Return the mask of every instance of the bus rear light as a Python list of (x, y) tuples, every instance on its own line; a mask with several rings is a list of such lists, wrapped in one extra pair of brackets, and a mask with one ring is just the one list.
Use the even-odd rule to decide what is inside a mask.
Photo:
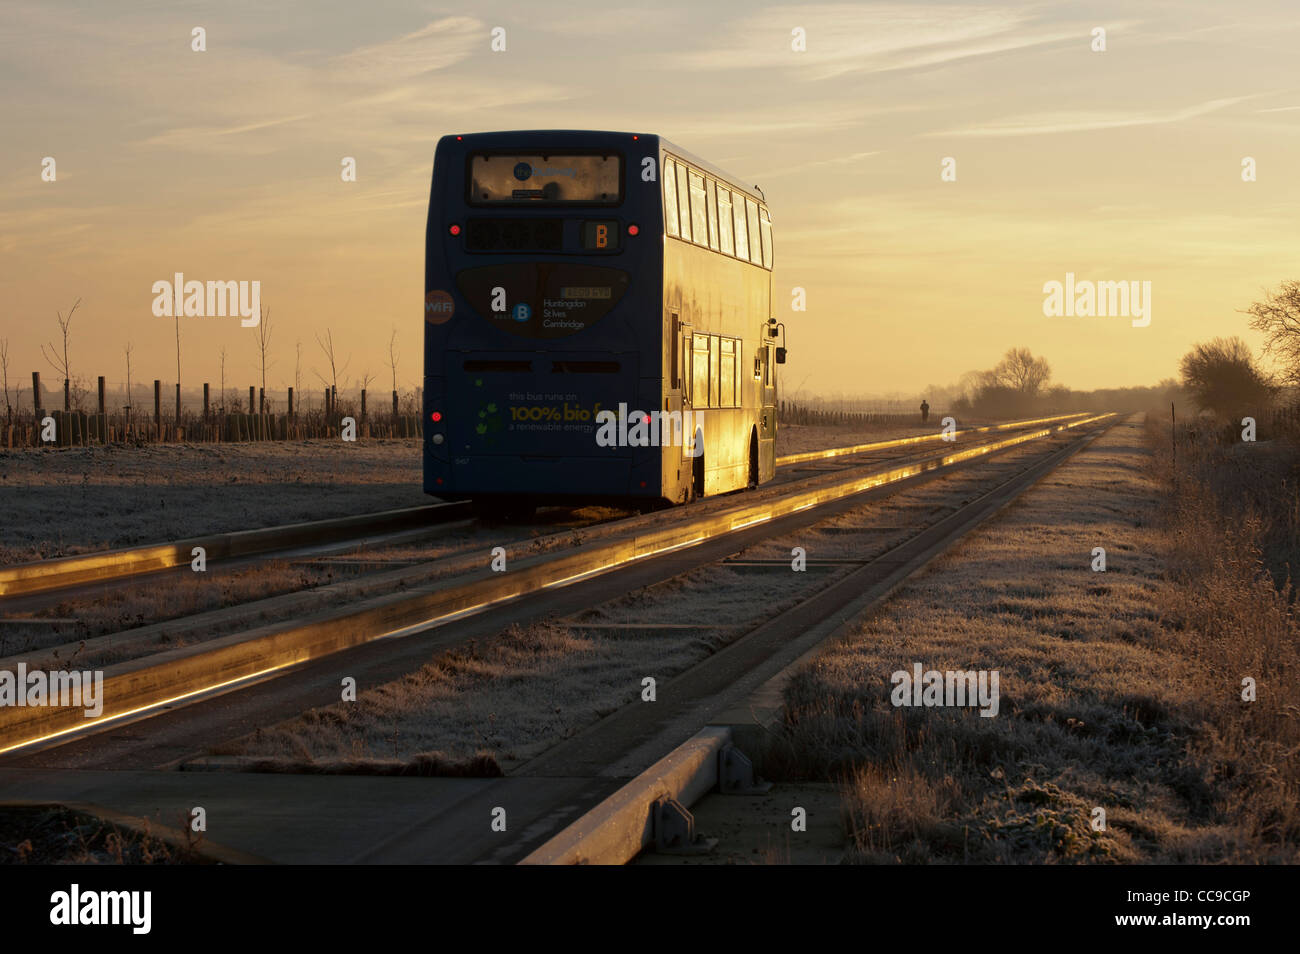
[(635, 236), (639, 234), (639, 228), (637, 224), (632, 224), (628, 226), (628, 234), (631, 236)]
[(442, 419), (442, 412), (434, 410), (431, 414), (431, 420), (435, 423), (439, 423)]
[(461, 232), (461, 228), (459, 224), (452, 224), (449, 228), (449, 233), (454, 236), (458, 236)]

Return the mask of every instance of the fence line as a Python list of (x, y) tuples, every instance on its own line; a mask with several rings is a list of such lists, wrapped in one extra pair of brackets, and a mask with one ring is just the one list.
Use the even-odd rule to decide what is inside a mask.
[[(335, 389), (325, 389), (325, 407), (305, 411), (296, 406), (295, 388), (288, 388), (287, 413), (273, 413), (264, 390), (249, 386), (249, 409), (259, 408), (255, 413), (212, 406), (210, 383), (203, 383), (202, 414), (183, 408), (178, 384), (175, 390), (175, 411), (164, 411), (161, 380), (153, 380), (153, 408), (139, 408), (130, 403), (115, 412), (107, 408), (106, 378), (99, 376), (94, 393), (78, 387), (75, 392), (64, 380), (61, 394), (45, 392), (39, 372), (32, 372), (30, 396), (33, 409), (25, 412), (13, 405), (0, 409), (0, 447), (69, 446), (115, 443), (234, 442), (265, 440), (294, 440), (339, 437), (344, 417), (355, 421), (356, 438), (417, 438), (421, 436), (421, 414), (401, 412), (398, 391), (391, 391), (391, 411), (369, 412), (366, 388), (359, 392), (359, 404), (340, 400)], [(71, 407), (86, 394), (98, 411)], [(45, 402), (62, 398), (63, 410), (48, 409)], [(127, 394), (127, 402), (134, 401), (135, 394)]]
[[(895, 425), (919, 423), (921, 418), (920, 408), (909, 410), (869, 411), (831, 410), (801, 405), (792, 402), (780, 401), (778, 408), (778, 422), (787, 424), (816, 426), (845, 424), (858, 425)], [(938, 421), (949, 412), (939, 410), (932, 406), (929, 410), (929, 420)]]

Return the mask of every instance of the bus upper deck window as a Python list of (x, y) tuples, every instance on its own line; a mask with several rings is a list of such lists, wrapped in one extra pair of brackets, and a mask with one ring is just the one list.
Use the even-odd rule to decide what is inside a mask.
[(748, 261), (750, 256), (746, 225), (745, 200), (741, 194), (733, 194), (733, 219), (735, 234), (735, 257)]
[(663, 173), (665, 229), (667, 235), (674, 237), (679, 236), (676, 190), (675, 163), (670, 159), (665, 159), (663, 166)]
[(563, 204), (570, 203), (613, 206), (621, 203), (623, 190), (622, 156), (613, 154), (493, 153), (474, 153), (470, 158), (470, 202), (477, 205), (512, 204)]
[(714, 251), (719, 250), (718, 214), (715, 181), (706, 179), (706, 188), (709, 245)]
[(691, 209), (692, 235), (696, 244), (708, 246), (708, 235), (705, 181), (703, 176), (691, 170), (688, 175)]
[(758, 210), (758, 205), (754, 200), (746, 198), (745, 203), (747, 218), (749, 241), (749, 259), (752, 263), (762, 265), (762, 256), (760, 244), (760, 230)]
[(717, 190), (718, 215), (720, 231), (720, 241), (721, 251), (728, 255), (736, 255), (733, 239), (732, 204), (731, 193), (729, 189), (719, 186)]
[(679, 216), (680, 237), (688, 241), (692, 239), (691, 218), (689, 199), (688, 174), (686, 168), (678, 163), (677, 174), (677, 184)]
[(771, 269), (773, 264), (773, 256), (771, 223), (767, 209), (762, 209), (760, 224), (762, 245), (763, 263), (765, 268)]

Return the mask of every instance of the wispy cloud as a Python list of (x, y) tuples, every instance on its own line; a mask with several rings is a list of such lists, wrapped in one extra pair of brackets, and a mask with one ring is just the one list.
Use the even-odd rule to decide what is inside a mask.
[[(982, 5), (876, 3), (857, 5), (784, 6), (767, 9), (734, 24), (726, 34), (709, 33), (710, 49), (684, 52), (672, 58), (675, 67), (705, 71), (778, 68), (799, 71), (807, 79), (823, 80), (857, 72), (871, 73), (942, 65), (960, 60), (1070, 41), (1086, 43), (1090, 28), (1081, 24), (1039, 23), (1034, 8)], [(806, 35), (806, 51), (791, 50), (792, 30), (802, 28)]]
[(1065, 110), (1027, 114), (923, 134), (927, 137), (998, 137), (1043, 135), (1174, 123), (1206, 115), (1247, 100), (1248, 96), (1211, 100), (1181, 109), (1161, 111), (1079, 111)]
[(331, 66), (345, 73), (340, 78), (373, 85), (386, 86), (451, 66), (469, 57), (475, 45), (485, 46), (489, 34), (482, 22), (472, 17), (454, 16), (433, 21), (421, 29), (395, 39), (362, 47), (334, 59)]
[(755, 174), (757, 178), (773, 178), (790, 174), (805, 174), (815, 172), (820, 169), (842, 166), (857, 162), (881, 154), (880, 150), (859, 152), (836, 158), (815, 161), (774, 169), (759, 172)]
[[(218, 128), (202, 127), (176, 127), (142, 140), (144, 145), (151, 146), (202, 148), (210, 148), (214, 145), (213, 141), (227, 137), (238, 136), (244, 133), (255, 132), (295, 123), (310, 118), (311, 114), (304, 113), (295, 115), (267, 119), (256, 122)], [(250, 144), (242, 142), (229, 147), (247, 153)]]

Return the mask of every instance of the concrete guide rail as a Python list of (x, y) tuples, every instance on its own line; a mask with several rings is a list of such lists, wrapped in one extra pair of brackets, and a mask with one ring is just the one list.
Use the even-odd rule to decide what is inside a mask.
[(441, 503), (317, 521), (203, 536), (177, 541), (60, 558), (0, 568), (0, 597), (41, 593), (86, 583), (112, 580), (187, 565), (192, 561), (194, 547), (203, 547), (208, 561), (236, 558), (298, 547), (344, 540), (362, 533), (383, 533), (458, 519), (470, 515), (469, 503)]
[(654, 838), (651, 806), (660, 798), (672, 798), (688, 806), (716, 787), (718, 780), (718, 756), (731, 741), (730, 728), (710, 725), (675, 749), (519, 862), (523, 865), (562, 865), (581, 864), (622, 865), (640, 853)]
[[(811, 451), (787, 455), (777, 458), (777, 465), (782, 466), (862, 453), (871, 451), (944, 440), (946, 435), (941, 431), (930, 434), (892, 439), (818, 451)], [(952, 437), (996, 432), (1023, 427), (1030, 427), (1087, 416), (1087, 411), (1071, 414), (972, 428), (950, 432)]]

